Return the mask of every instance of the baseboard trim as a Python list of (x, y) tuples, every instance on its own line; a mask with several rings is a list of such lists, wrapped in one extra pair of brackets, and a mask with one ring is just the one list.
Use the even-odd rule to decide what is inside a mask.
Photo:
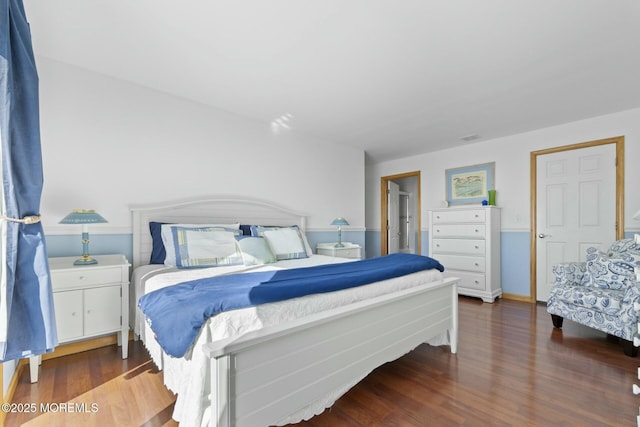
[(512, 300), (531, 303), (535, 303), (535, 299), (534, 301), (530, 296), (526, 295), (513, 294), (509, 293), (503, 293), (501, 298)]
[(113, 334), (104, 336), (80, 341), (59, 345), (52, 353), (42, 354), (42, 360), (47, 360), (94, 349), (111, 345), (117, 344), (117, 334)]

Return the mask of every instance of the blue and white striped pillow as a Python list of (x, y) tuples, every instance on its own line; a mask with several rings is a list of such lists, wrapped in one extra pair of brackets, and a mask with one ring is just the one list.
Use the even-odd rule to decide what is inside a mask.
[(220, 266), (235, 265), (242, 265), (243, 261), (242, 254), (236, 242), (235, 235), (239, 230), (227, 230), (223, 228), (196, 228), (175, 226), (171, 228), (175, 252), (176, 268), (196, 268)]

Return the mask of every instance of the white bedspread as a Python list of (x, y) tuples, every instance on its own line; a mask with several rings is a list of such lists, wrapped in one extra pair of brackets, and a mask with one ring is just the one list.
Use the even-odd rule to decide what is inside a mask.
[[(184, 426), (200, 426), (207, 422), (210, 403), (209, 362), (201, 349), (204, 344), (295, 319), (314, 313), (330, 309), (441, 279), (443, 274), (436, 270), (428, 270), (397, 278), (331, 293), (318, 294), (221, 313), (209, 319), (203, 327), (194, 344), (183, 358), (175, 358), (165, 355), (148, 328), (139, 309), (135, 308), (135, 333), (141, 337), (152, 358), (159, 368), (164, 370), (164, 384), (178, 396), (172, 417)], [(214, 275), (238, 273), (245, 271), (261, 271), (271, 269), (301, 267), (337, 262), (346, 262), (346, 259), (315, 255), (309, 258), (300, 260), (282, 261), (272, 265), (248, 267), (239, 266), (189, 270), (168, 269), (163, 266), (143, 266), (134, 271), (133, 279), (137, 306), (137, 298), (145, 293), (181, 282)], [(322, 402), (315, 408), (311, 408), (297, 419), (307, 418), (324, 409), (354, 385), (346, 384), (333, 396), (328, 397), (329, 402)], [(445, 344), (442, 339), (436, 344)], [(290, 419), (286, 422), (296, 421)]]

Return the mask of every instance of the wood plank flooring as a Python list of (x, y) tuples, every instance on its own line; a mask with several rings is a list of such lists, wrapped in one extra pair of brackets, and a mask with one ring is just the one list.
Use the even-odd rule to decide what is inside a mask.
[[(563, 330), (554, 330), (544, 306), (505, 300), (490, 304), (461, 296), (459, 305), (460, 335), (458, 354), (451, 355), (448, 347), (421, 346), (399, 359), (380, 367), (323, 413), (298, 425), (307, 427), (330, 426), (635, 426), (640, 397), (632, 394), (632, 385), (636, 379), (640, 358), (625, 357), (618, 341), (599, 332), (565, 320)], [(171, 417), (175, 397), (162, 385), (162, 375), (150, 361), (144, 347), (138, 342), (130, 342), (129, 359), (122, 361), (118, 347), (112, 346), (42, 362), (39, 383), (29, 384), (28, 368), (23, 371), (12, 402), (39, 406), (35, 413), (8, 413), (6, 426), (177, 426)], [(39, 403), (59, 404), (76, 403), (86, 412), (40, 412)]]

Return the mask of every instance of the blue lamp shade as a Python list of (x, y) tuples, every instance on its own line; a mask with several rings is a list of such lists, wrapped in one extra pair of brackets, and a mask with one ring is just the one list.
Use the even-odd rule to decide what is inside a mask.
[(338, 243), (336, 243), (335, 247), (339, 248), (344, 247), (344, 246), (341, 241), (341, 227), (345, 225), (349, 225), (349, 223), (345, 218), (341, 217), (336, 217), (331, 223), (331, 225), (338, 226)]
[(83, 252), (82, 257), (75, 261), (73, 265), (86, 265), (97, 264), (97, 260), (89, 256), (89, 241), (88, 224), (97, 223), (106, 223), (107, 221), (99, 214), (92, 210), (80, 209), (78, 210), (74, 210), (62, 219), (59, 223), (64, 224), (80, 224), (83, 226), (82, 235)]

